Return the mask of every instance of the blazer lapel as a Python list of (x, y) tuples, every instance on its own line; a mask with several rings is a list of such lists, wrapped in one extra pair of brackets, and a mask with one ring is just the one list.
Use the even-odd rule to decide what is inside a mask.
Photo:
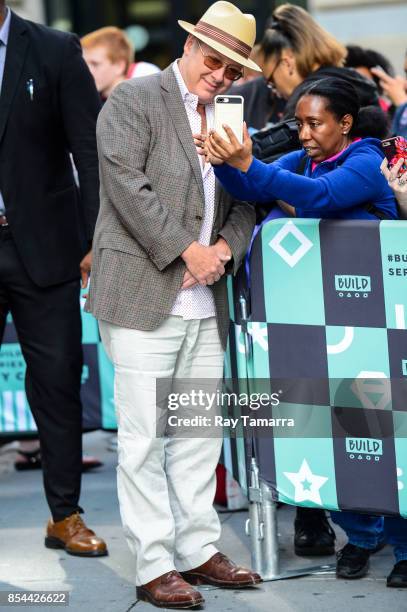
[(162, 90), (164, 100), (175, 127), (179, 139), (191, 165), (203, 199), (205, 198), (203, 184), (202, 175), (198, 157), (191, 133), (188, 117), (185, 108), (172, 66), (170, 66), (162, 72), (161, 82)]
[(12, 13), (11, 18), (9, 36), (6, 54), (6, 58), (0, 100), (0, 142), (2, 140), (5, 128), (13, 101), (25, 59), (29, 42), (26, 25), (23, 20)]

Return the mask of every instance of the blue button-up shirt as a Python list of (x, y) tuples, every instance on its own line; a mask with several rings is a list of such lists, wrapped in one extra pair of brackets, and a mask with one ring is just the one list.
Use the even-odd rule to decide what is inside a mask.
[[(10, 10), (6, 7), (7, 13), (6, 18), (0, 30), (0, 94), (1, 96), (1, 91), (4, 72), (5, 62), (9, 35), (11, 16)], [(5, 207), (2, 195), (0, 190), (0, 215), (5, 213)]]

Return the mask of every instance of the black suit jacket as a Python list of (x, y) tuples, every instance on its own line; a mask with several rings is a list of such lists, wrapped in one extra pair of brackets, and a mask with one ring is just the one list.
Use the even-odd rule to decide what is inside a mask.
[[(0, 188), (5, 204), (8, 221), (21, 259), (30, 277), (39, 286), (44, 287), (79, 278), (79, 264), (92, 239), (99, 205), (99, 186), (96, 141), (96, 122), (100, 106), (100, 100), (92, 77), (83, 59), (80, 44), (75, 35), (61, 32), (24, 20), (12, 13), (2, 88), (0, 98)], [(79, 175), (80, 191), (76, 188), (70, 152)]]

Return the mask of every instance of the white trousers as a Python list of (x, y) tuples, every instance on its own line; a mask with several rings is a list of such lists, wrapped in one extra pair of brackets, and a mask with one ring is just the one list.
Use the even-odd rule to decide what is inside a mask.
[(185, 571), (205, 563), (217, 550), (214, 544), (220, 537), (220, 523), (213, 505), (216, 484), (215, 469), (219, 459), (222, 441), (220, 437), (196, 438), (156, 437), (156, 378), (203, 378), (220, 380), (223, 369), (223, 350), (220, 342), (215, 317), (199, 320), (185, 320), (177, 316), (170, 316), (155, 330), (146, 332), (117, 326), (103, 321), (99, 322), (100, 332), (105, 349), (114, 364), (115, 378), (115, 403), (118, 425), (118, 466), (117, 471), (118, 493), (121, 517), (128, 544), (136, 559), (136, 585), (142, 585), (171, 570)]

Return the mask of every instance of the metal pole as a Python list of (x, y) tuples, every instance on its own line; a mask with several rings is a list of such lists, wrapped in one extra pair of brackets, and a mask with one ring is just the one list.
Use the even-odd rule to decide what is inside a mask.
[(246, 360), (248, 360), (250, 356), (250, 337), (248, 331), (248, 322), (247, 303), (246, 298), (240, 293), (239, 300), (240, 311), (241, 321), (241, 328), (244, 335), (244, 339), (245, 353)]
[(269, 580), (278, 576), (280, 572), (278, 535), (277, 520), (277, 505), (272, 498), (272, 490), (263, 480), (260, 485), (262, 505), (262, 515), (264, 526), (263, 555), (263, 562), (261, 575), (264, 579)]
[(261, 506), (261, 493), (259, 485), (259, 472), (256, 459), (252, 457), (251, 462), (250, 478), (249, 497), (249, 518), (246, 523), (246, 533), (251, 539), (251, 563), (252, 567), (256, 572), (261, 573), (263, 564), (263, 553), (262, 549), (263, 529)]

